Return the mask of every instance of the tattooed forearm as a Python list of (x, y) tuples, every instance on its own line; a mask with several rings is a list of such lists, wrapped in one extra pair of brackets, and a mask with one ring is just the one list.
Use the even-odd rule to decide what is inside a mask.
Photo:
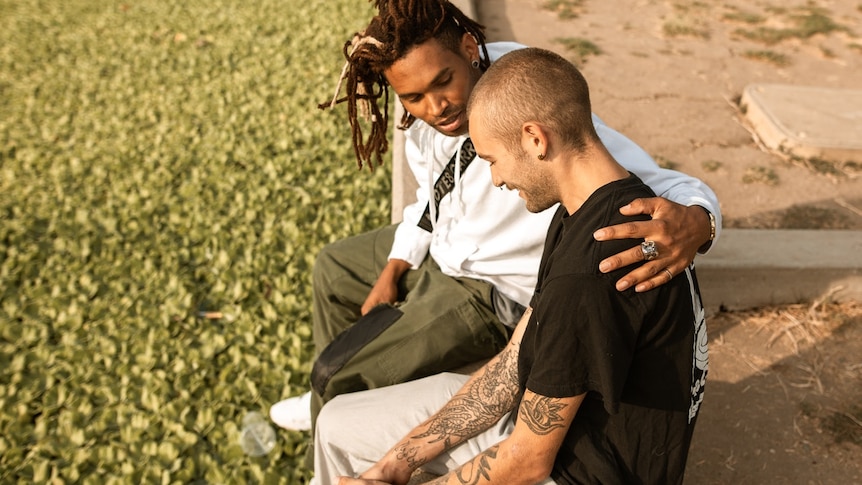
[(512, 409), (519, 396), (517, 373), (517, 349), (509, 347), (500, 354), (500, 358), (492, 365), (485, 369), (484, 373), (473, 382), (464, 393), (455, 396), (429, 421), (425, 432), (412, 437), (417, 439), (430, 438), (432, 443), (442, 441), (447, 449), (487, 429)]
[(539, 435), (544, 435), (549, 433), (556, 429), (563, 427), (564, 418), (558, 413), (567, 407), (560, 399), (541, 396), (533, 393), (529, 398), (525, 398), (521, 403), (518, 416), (520, 420), (524, 423), (535, 433)]
[(427, 462), (427, 458), (418, 456), (419, 447), (411, 445), (409, 440), (398, 445), (395, 449), (396, 458), (407, 463), (411, 470), (414, 470)]
[[(496, 459), (498, 446), (493, 446), (476, 457), (471, 461), (466, 463), (459, 469), (451, 473), (457, 479), (458, 483), (466, 485), (468, 484), (473, 485), (479, 483), (480, 478), (484, 478), (489, 481), (491, 480), (491, 473), (492, 465)], [(449, 480), (450, 475), (445, 475), (425, 483), (425, 485), (445, 485)]]
[(519, 386), (517, 360), (517, 348), (507, 347), (500, 355), (498, 360), (493, 361), (486, 369), (484, 373), (477, 382), (475, 387), (471, 391), (471, 395), (486, 402), (505, 408), (506, 413), (513, 406), (519, 394)]
[(454, 473), (460, 484), (474, 484), (478, 483), (480, 478), (484, 478), (489, 481), (491, 480), (490, 474), (491, 470), (491, 464), (495, 461), (497, 453), (497, 445), (485, 451), (469, 462), (464, 465)]

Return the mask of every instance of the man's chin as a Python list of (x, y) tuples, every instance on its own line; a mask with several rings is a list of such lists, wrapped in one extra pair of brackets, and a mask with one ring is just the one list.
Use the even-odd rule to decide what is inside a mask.
[(434, 128), (439, 132), (444, 135), (454, 137), (463, 135), (468, 134), (469, 130), (468, 127), (468, 123), (464, 122), (457, 122), (444, 125), (433, 125)]
[(451, 137), (455, 137), (467, 134), (469, 130), (464, 127), (460, 127), (455, 130), (445, 130), (438, 126), (435, 126), (435, 129), (443, 135)]

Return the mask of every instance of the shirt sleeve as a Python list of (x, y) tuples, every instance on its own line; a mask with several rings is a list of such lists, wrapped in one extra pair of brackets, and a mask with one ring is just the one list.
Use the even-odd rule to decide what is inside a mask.
[[(721, 230), (722, 217), (718, 200), (713, 190), (703, 182), (698, 179), (674, 170), (661, 168), (643, 149), (622, 134), (605, 125), (597, 116), (593, 115), (594, 125), (602, 141), (617, 161), (622, 165), (635, 174), (659, 196), (686, 206), (697, 205), (706, 208), (716, 219), (716, 232), (714, 241), (718, 240)], [(715, 247), (715, 241), (709, 248)]]
[(429, 186), (428, 175), (428, 166), (430, 162), (426, 157), (431, 155), (422, 152), (421, 146), (431, 143), (421, 143), (422, 129), (412, 128), (405, 133), (405, 154), (408, 165), (418, 185), (416, 193), (416, 201), (404, 208), (401, 222), (396, 229), (392, 248), (388, 257), (390, 259), (399, 259), (409, 262), (413, 269), (417, 268), (427, 256), (430, 246), (432, 235), (417, 225), (428, 203)]

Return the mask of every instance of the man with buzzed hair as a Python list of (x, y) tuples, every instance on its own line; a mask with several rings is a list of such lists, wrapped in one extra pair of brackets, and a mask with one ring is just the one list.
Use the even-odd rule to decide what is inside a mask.
[[(314, 392), (273, 404), (269, 415), (281, 428), (308, 429), (324, 403), (338, 394), (391, 385), (458, 368), (496, 355), (506, 344), (532, 295), (547, 225), (554, 212), (530, 213), (516, 194), (495, 189), (469, 139), (466, 106), (473, 87), (490, 64), (505, 53), (525, 46), (513, 43), (485, 43), (484, 28), (446, 0), (376, 0), (377, 14), (366, 28), (344, 44), (345, 63), (335, 96), (322, 107), (346, 103), (358, 165), (379, 163), (387, 149), (389, 94), (392, 90), (406, 110), (400, 124), (405, 130), (407, 162), (418, 184), (417, 201), (403, 210), (403, 222), (329, 244), (319, 254), (313, 269), (313, 336), (318, 357), (312, 376)], [(631, 204), (617, 209), (634, 216), (624, 224), (598, 228), (597, 237), (620, 240), (619, 251), (596, 263), (603, 272), (616, 274), (618, 290), (646, 291), (666, 283), (711, 245), (720, 228), (720, 208), (713, 192), (696, 178), (661, 168), (637, 145), (592, 116), (599, 137), (611, 153), (662, 196), (632, 199)], [(629, 273), (615, 270), (638, 262)]]
[(558, 205), (548, 229), (536, 284), (529, 306), (505, 349), (471, 377), (447, 373), (404, 384), (338, 396), (324, 407), (317, 424), (315, 479), (332, 484), (405, 484), (418, 467), (440, 475), (433, 484), (582, 484), (682, 484), (687, 456), (703, 395), (707, 369), (706, 327), (693, 264), (651, 292), (619, 291), (614, 287), (621, 270), (606, 274), (598, 271), (598, 262), (628, 245), (631, 241), (596, 241), (591, 234), (599, 228), (634, 220), (617, 209), (635, 199), (652, 196), (652, 190), (617, 161), (602, 143), (592, 121), (587, 83), (576, 67), (555, 53), (531, 47), (504, 55), (489, 68), (475, 87), (469, 105), (470, 134), (478, 154), (489, 163), (493, 185), (517, 191), (531, 212), (540, 212)]

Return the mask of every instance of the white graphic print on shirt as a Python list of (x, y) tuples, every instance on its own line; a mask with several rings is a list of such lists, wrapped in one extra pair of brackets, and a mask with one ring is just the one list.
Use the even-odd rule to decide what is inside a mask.
[(708, 368), (708, 339), (705, 318), (705, 313), (699, 293), (699, 289), (693, 280), (691, 270), (694, 268), (690, 266), (685, 272), (689, 282), (695, 319), (693, 323), (695, 328), (693, 348), (691, 402), (689, 413), (689, 424), (696, 417), (700, 406), (704, 398), (704, 392)]

